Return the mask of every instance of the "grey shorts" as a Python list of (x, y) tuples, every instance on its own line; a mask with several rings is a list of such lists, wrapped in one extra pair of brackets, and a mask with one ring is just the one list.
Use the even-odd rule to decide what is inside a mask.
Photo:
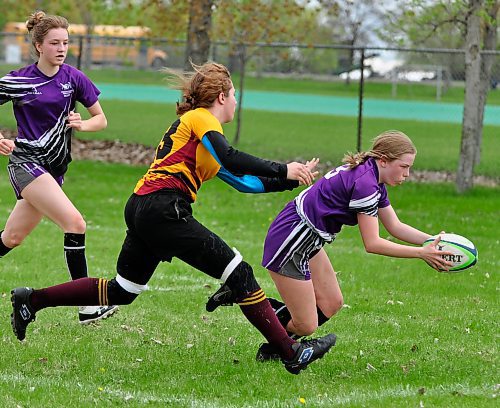
[[(9, 163), (7, 167), (10, 181), (15, 193), (18, 200), (23, 198), (21, 194), (24, 188), (34, 180), (38, 177), (46, 173), (50, 173), (44, 167), (38, 164), (34, 163)], [(54, 178), (61, 187), (64, 181), (64, 176), (54, 177)]]
[(324, 244), (324, 242), (315, 234), (302, 244), (304, 246), (299, 247), (287, 261), (286, 261), (278, 272), (280, 274), (298, 280), (311, 280), (311, 273), (309, 265), (309, 261), (313, 256), (317, 254)]

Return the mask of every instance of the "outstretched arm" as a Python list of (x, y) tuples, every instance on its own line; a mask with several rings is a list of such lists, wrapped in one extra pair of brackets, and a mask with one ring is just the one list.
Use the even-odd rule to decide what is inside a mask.
[(359, 213), (357, 217), (360, 231), (365, 248), (368, 253), (373, 253), (388, 256), (402, 258), (419, 258), (425, 261), (436, 270), (448, 270), (452, 265), (441, 256), (452, 254), (444, 251), (439, 251), (436, 247), (439, 241), (438, 237), (432, 244), (424, 246), (409, 246), (396, 243), (387, 240), (380, 237), (379, 232), (378, 217), (370, 216), (365, 214)]
[(295, 162), (286, 164), (265, 160), (237, 150), (230, 145), (222, 134), (216, 131), (210, 131), (203, 136), (202, 141), (205, 148), (209, 151), (219, 164), (232, 174), (249, 175), (273, 178), (283, 178), (291, 180), (296, 180), (305, 185), (310, 185), (313, 181), (315, 176), (306, 164)]
[(299, 182), (282, 178), (272, 178), (248, 175), (238, 176), (231, 173), (222, 167), (217, 175), (222, 180), (240, 192), (251, 193), (259, 193), (276, 192), (288, 190), (292, 190), (299, 186)]
[(390, 234), (396, 238), (402, 241), (417, 245), (422, 245), (426, 239), (430, 238), (430, 235), (400, 221), (392, 206), (388, 206), (383, 208), (379, 208), (378, 213), (379, 219)]

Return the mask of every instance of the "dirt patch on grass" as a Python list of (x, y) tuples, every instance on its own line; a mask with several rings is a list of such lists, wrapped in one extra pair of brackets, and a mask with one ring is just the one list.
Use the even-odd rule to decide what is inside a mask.
[[(76, 159), (85, 159), (139, 165), (149, 165), (154, 157), (155, 149), (151, 147), (133, 143), (122, 143), (118, 141), (106, 141), (84, 140), (74, 138), (72, 148), (73, 157)], [(455, 182), (456, 175), (452, 172), (444, 172), (421, 170), (420, 171), (412, 170), (409, 181), (418, 182)], [(500, 180), (495, 179), (482, 176), (474, 176), (474, 185), (494, 187), (500, 185)], [(336, 165), (328, 162), (319, 166), (320, 173), (324, 174)], [(302, 158), (295, 158), (294, 160), (301, 161), (307, 160)]]

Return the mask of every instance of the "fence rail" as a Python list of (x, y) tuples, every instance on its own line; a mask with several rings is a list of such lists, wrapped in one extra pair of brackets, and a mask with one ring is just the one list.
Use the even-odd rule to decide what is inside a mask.
[[(357, 80), (360, 76), (359, 68), (363, 52), (365, 59), (365, 79), (398, 83), (425, 82), (434, 81), (433, 86), (449, 86), (465, 79), (464, 49), (384, 47), (371, 46), (360, 47), (332, 44), (314, 44), (262, 43), (238, 45), (217, 41), (212, 43), (210, 58), (222, 62), (235, 72), (239, 70), (239, 54), (243, 48), (248, 58), (248, 65), (246, 71), (258, 75), (285, 75), (316, 76), (321, 79), (340, 80)], [(184, 67), (186, 45), (184, 40), (169, 40), (161, 38), (100, 36), (94, 35), (72, 35), (68, 57), (68, 63), (76, 64), (79, 58), (86, 69), (97, 69), (104, 66), (127, 68), (156, 69), (165, 65), (174, 68)], [(23, 64), (32, 61), (30, 54), (30, 41), (25, 34), (0, 32), (0, 63)], [(500, 51), (482, 51), (482, 55), (494, 57), (492, 79), (497, 84), (500, 79)]]

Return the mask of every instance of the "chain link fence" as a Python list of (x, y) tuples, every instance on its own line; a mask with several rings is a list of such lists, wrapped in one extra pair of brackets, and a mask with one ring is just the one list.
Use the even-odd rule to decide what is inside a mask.
[[(434, 94), (438, 102), (451, 90), (464, 87), (465, 73), (464, 51), (457, 49), (419, 49), (372, 47), (363, 48), (338, 45), (313, 45), (277, 43), (269, 44), (263, 43), (238, 47), (228, 43), (214, 42), (210, 51), (210, 59), (225, 64), (235, 74), (242, 70), (241, 60), (245, 61), (245, 75), (260, 77), (287, 77), (295, 79), (306, 78), (356, 85), (361, 79), (361, 64), (363, 68), (363, 78), (367, 87), (373, 84), (390, 84), (390, 98), (397, 98), (404, 89), (406, 99), (419, 98), (422, 92)], [(77, 66), (87, 71), (101, 68), (155, 70), (165, 66), (182, 69), (184, 65), (186, 45), (184, 41), (168, 41), (164, 39), (116, 36), (72, 35), (67, 59), (67, 63)], [(30, 52), (30, 41), (25, 34), (2, 32), (0, 36), (0, 63), (15, 67), (33, 62)], [(491, 89), (496, 92), (500, 81), (500, 51), (491, 51), (482, 55), (493, 59), (491, 75)]]

